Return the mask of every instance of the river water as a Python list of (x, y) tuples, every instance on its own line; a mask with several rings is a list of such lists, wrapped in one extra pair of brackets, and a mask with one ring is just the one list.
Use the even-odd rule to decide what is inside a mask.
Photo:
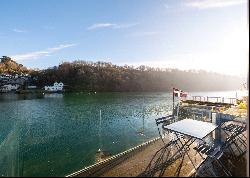
[[(155, 124), (155, 119), (172, 113), (172, 94), (160, 92), (158, 93), (140, 93), (132, 92), (130, 93), (81, 93), (59, 94), (47, 94), (40, 96), (25, 96), (13, 94), (4, 94), (0, 95), (0, 176), (64, 176), (78, 170), (95, 162), (95, 153), (100, 148), (112, 154), (116, 154), (158, 136), (157, 128)], [(219, 92), (207, 93), (197, 92), (192, 95), (215, 96), (220, 96), (235, 97), (235, 92), (224, 92), (220, 94)], [(143, 131), (144, 134), (138, 134)]]

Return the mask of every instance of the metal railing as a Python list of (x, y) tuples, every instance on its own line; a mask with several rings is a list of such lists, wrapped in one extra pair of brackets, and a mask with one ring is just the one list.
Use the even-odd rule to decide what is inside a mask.
[(205, 96), (207, 97), (203, 96), (192, 96), (192, 100), (196, 101), (211, 102), (223, 103), (236, 104), (237, 98), (233, 98), (221, 97), (217, 97), (213, 96), (211, 97)]

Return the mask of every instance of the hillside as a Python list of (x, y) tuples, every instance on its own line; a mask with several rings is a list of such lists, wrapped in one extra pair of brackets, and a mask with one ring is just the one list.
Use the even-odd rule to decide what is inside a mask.
[(29, 70), (21, 64), (17, 63), (9, 57), (3, 56), (0, 63), (0, 74), (30, 74), (32, 78), (36, 78), (36, 80), (32, 82), (39, 87), (44, 87), (45, 85), (52, 84), (56, 81), (62, 82), (66, 85), (66, 89), (70, 91), (170, 91), (172, 87), (176, 87), (186, 91), (204, 91), (235, 90), (239, 89), (244, 81), (238, 77), (229, 76), (200, 70), (200, 71), (193, 70), (185, 71), (167, 68), (165, 69), (154, 68), (146, 66), (135, 67), (126, 65), (124, 66), (119, 66), (106, 62), (92, 62), (80, 60), (72, 62), (65, 62), (57, 66), (43, 70)]
[(37, 86), (43, 86), (47, 84), (51, 84), (56, 81), (61, 81), (66, 84), (68, 90), (79, 91), (168, 91), (175, 87), (188, 91), (207, 91), (230, 90), (238, 90), (243, 81), (239, 77), (235, 77), (203, 71), (197, 71), (193, 70), (189, 71), (184, 71), (176, 69), (161, 69), (144, 66), (136, 67), (126, 65), (124, 66), (118, 66), (111, 63), (103, 62), (91, 62), (79, 60), (72, 62), (65, 62), (55, 67), (44, 70), (37, 71), (33, 74), (38, 77)]
[(9, 57), (5, 56), (2, 56), (2, 58), (0, 58), (0, 74), (4, 73), (7, 74), (13, 75), (14, 74), (29, 73), (30, 71), (25, 67), (21, 64), (16, 63), (16, 62)]

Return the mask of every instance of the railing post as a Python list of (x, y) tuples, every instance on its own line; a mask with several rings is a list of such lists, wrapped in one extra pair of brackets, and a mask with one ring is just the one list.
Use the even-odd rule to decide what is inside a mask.
[(212, 112), (210, 111), (209, 110), (208, 121), (209, 119), (212, 124)]
[(218, 125), (217, 129), (215, 131), (215, 143), (216, 145), (221, 144), (221, 129), (222, 117), (222, 113), (216, 113), (216, 125)]

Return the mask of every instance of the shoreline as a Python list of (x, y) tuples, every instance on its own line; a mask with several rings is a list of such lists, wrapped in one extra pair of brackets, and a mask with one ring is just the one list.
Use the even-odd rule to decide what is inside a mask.
[[(73, 90), (65, 89), (62, 91), (49, 91), (42, 89), (26, 89), (24, 90), (13, 91), (7, 92), (0, 92), (0, 94), (16, 93), (17, 94), (35, 93), (172, 93), (172, 90), (168, 90), (150, 91), (102, 91), (84, 90)], [(246, 93), (247, 95), (249, 94), (245, 92), (249, 91), (247, 90), (243, 91), (239, 90), (205, 90), (201, 90), (199, 91), (190, 91), (187, 93), (191, 96), (193, 96), (189, 94), (198, 93), (212, 93), (229, 92), (242, 93)], [(239, 97), (245, 96), (245, 94), (243, 95), (242, 96), (240, 95)]]

